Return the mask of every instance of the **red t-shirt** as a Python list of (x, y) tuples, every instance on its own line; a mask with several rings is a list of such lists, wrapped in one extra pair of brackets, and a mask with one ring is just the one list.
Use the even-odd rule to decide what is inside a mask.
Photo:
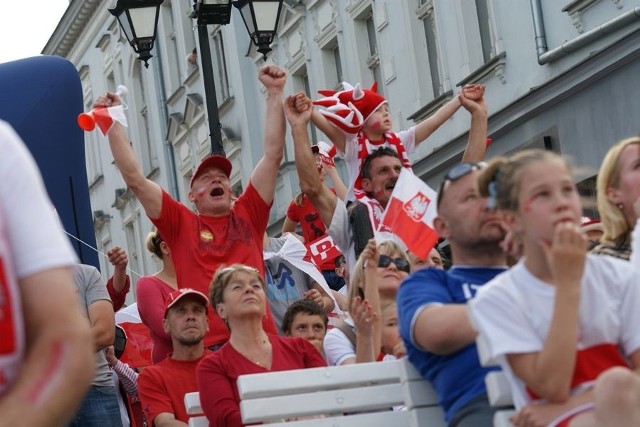
[(239, 427), (243, 425), (239, 407), (240, 399), (237, 388), (237, 380), (240, 375), (326, 366), (326, 362), (316, 348), (307, 340), (302, 338), (282, 337), (268, 333), (272, 348), (272, 366), (270, 371), (250, 361), (232, 347), (230, 343), (225, 344), (220, 350), (207, 356), (198, 367), (197, 374), (198, 389), (200, 393), (201, 406), (211, 426)]
[[(300, 224), (304, 240), (306, 245), (326, 235), (326, 227), (318, 212), (306, 195), (303, 195), (301, 205), (295, 204), (295, 200), (291, 201), (287, 211), (287, 217), (292, 221)], [(317, 266), (320, 271), (335, 269), (334, 257), (326, 260), (321, 264)], [(336, 190), (330, 189), (334, 194)]]
[[(250, 183), (244, 193), (239, 197), (228, 215), (217, 217), (206, 216), (195, 213), (183, 204), (176, 201), (163, 190), (162, 206), (160, 218), (151, 220), (170, 249), (179, 288), (194, 288), (208, 295), (210, 283), (217, 268), (223, 264), (241, 263), (258, 269), (264, 278), (263, 238), (268, 222), (270, 208)], [(209, 310), (209, 330), (203, 341), (206, 347), (226, 342), (229, 336), (229, 330), (213, 310)], [(277, 333), (277, 329), (267, 305), (267, 316), (263, 321), (264, 331)]]
[(144, 276), (138, 279), (136, 286), (136, 297), (138, 310), (142, 323), (148, 327), (149, 331), (149, 335), (153, 343), (152, 356), (152, 363), (157, 363), (165, 359), (169, 354), (173, 352), (171, 336), (164, 330), (163, 323), (165, 307), (165, 301), (168, 295), (174, 291), (172, 287), (162, 280), (154, 276)]
[(174, 414), (176, 419), (187, 423), (189, 419), (184, 404), (184, 397), (185, 393), (197, 391), (196, 369), (200, 361), (211, 353), (206, 349), (202, 357), (193, 361), (181, 361), (168, 358), (157, 364), (144, 368), (138, 377), (138, 391), (144, 413), (150, 425), (153, 425), (154, 418), (164, 412)]

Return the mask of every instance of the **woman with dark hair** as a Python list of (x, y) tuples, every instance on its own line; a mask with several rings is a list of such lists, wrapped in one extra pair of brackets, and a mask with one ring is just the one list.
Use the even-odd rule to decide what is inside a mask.
[(229, 427), (242, 426), (239, 404), (240, 400), (236, 384), (239, 375), (325, 366), (325, 361), (313, 344), (302, 338), (284, 337), (267, 333), (263, 327), (262, 318), (266, 315), (267, 303), (264, 279), (255, 268), (239, 264), (235, 264), (228, 267), (218, 269), (210, 287), (210, 300), (218, 315), (227, 325), (230, 331), (230, 338), (220, 349), (203, 359), (198, 368), (197, 375), (201, 404), (210, 426)]

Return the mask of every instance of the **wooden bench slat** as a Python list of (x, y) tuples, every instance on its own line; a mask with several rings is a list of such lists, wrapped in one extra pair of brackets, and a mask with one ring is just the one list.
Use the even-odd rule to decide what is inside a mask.
[(362, 384), (381, 384), (397, 382), (400, 374), (400, 364), (398, 360), (389, 362), (375, 362), (350, 365), (346, 371), (344, 366), (336, 366), (254, 374), (240, 376), (237, 381), (238, 389), (241, 399), (250, 399), (262, 397), (282, 395), (340, 388), (350, 388)]
[(359, 411), (367, 411), (390, 408), (393, 406), (402, 405), (404, 400), (401, 384), (387, 384), (368, 387), (364, 390), (360, 389), (346, 389), (314, 392), (284, 396), (280, 396), (242, 400), (240, 406), (243, 422), (248, 423), (263, 421), (280, 420), (298, 417)]

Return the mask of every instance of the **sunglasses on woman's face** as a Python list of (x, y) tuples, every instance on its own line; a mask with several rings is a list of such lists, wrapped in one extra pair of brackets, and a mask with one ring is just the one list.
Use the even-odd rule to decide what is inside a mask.
[(379, 255), (378, 267), (386, 268), (393, 262), (397, 269), (404, 272), (409, 273), (410, 271), (410, 265), (408, 261), (401, 257), (397, 258), (392, 258), (388, 256), (384, 255)]

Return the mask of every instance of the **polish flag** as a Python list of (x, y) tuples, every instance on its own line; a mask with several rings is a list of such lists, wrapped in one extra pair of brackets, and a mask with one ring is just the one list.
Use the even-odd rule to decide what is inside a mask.
[(381, 220), (381, 225), (385, 225), (404, 242), (409, 250), (421, 259), (425, 259), (438, 240), (439, 236), (433, 227), (433, 220), (437, 214), (436, 207), (437, 193), (409, 170), (403, 167)]

